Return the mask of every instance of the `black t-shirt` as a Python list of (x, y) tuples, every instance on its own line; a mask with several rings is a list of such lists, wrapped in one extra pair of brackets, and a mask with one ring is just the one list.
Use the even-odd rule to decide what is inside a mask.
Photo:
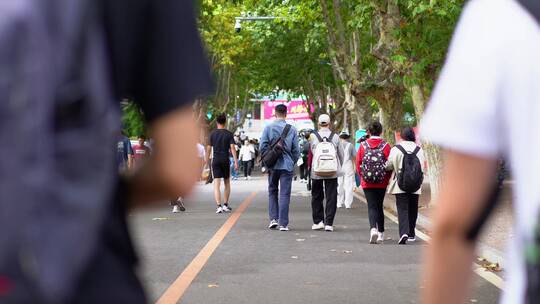
[(115, 91), (118, 99), (129, 98), (139, 104), (149, 122), (183, 106), (190, 105), (200, 95), (211, 92), (213, 88), (208, 61), (204, 52), (196, 25), (194, 1), (162, 0), (111, 0), (102, 1), (107, 39)]
[[(103, 26), (106, 37), (106, 46), (109, 52), (109, 65), (114, 83), (112, 87), (118, 100), (128, 98), (136, 102), (142, 109), (147, 120), (151, 122), (177, 109), (189, 106), (200, 95), (211, 92), (213, 88), (209, 66), (197, 30), (193, 1), (161, 0), (102, 0)], [(81, 277), (76, 290), (77, 303), (102, 303), (106, 301), (118, 303), (146, 303), (144, 292), (135, 274), (134, 267), (137, 260), (130, 238), (125, 217), (124, 191), (119, 188), (117, 198), (110, 198), (113, 203), (101, 231), (101, 238), (90, 263)]]
[(230, 149), (230, 145), (235, 143), (233, 133), (225, 129), (218, 129), (213, 131), (210, 135), (210, 144), (213, 148), (213, 152), (214, 158), (225, 159), (229, 158)]

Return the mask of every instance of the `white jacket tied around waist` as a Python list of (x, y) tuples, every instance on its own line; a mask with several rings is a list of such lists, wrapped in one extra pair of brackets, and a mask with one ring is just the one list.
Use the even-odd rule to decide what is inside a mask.
[[(403, 161), (404, 155), (397, 147), (392, 147), (388, 160), (386, 164), (386, 170), (393, 171), (388, 188), (388, 194), (401, 194), (406, 192), (399, 188), (397, 181), (397, 174), (402, 168)], [(408, 153), (412, 153), (416, 148), (417, 146), (415, 142), (407, 141), (403, 141), (398, 145), (401, 145)], [(423, 149), (420, 149), (417, 155), (422, 166), (422, 171), (426, 174), (425, 167), (425, 159)], [(420, 189), (413, 194), (421, 194), (421, 189)]]

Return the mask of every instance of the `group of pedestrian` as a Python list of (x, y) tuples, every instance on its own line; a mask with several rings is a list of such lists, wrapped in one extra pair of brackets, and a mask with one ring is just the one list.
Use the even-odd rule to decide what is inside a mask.
[(137, 143), (134, 145), (132, 145), (130, 140), (124, 133), (120, 133), (120, 138), (117, 143), (117, 161), (118, 169), (120, 173), (124, 173), (130, 170), (135, 170), (141, 166), (151, 154), (151, 149), (145, 135), (138, 136)]
[(411, 128), (404, 128), (401, 133), (402, 142), (392, 148), (381, 136), (384, 127), (378, 122), (371, 123), (357, 153), (346, 131), (338, 135), (331, 129), (331, 117), (325, 113), (318, 117), (318, 129), (309, 133), (301, 133), (299, 139), (295, 128), (286, 122), (287, 107), (279, 104), (275, 109), (276, 120), (265, 128), (261, 140), (261, 150), (262, 160), (268, 169), (268, 184), (270, 229), (289, 230), (289, 208), (292, 182), (295, 164), (300, 164), (300, 181), (307, 180), (306, 171), (311, 181), (312, 230), (334, 231), (334, 224), (337, 208), (352, 208), (355, 174), (359, 175), (368, 206), (368, 215), (370, 227), (369, 243), (376, 244), (384, 242), (384, 212), (383, 205), (386, 193), (395, 195), (398, 212), (400, 237), (399, 244), (415, 241), (415, 230), (418, 213), (418, 205), (425, 168), (425, 161), (422, 149), (417, 145), (415, 131)]
[(425, 161), (422, 149), (417, 145), (414, 130), (408, 127), (403, 129), (401, 133), (402, 142), (392, 148), (381, 136), (384, 127), (378, 122), (372, 122), (367, 130), (368, 136), (360, 145), (357, 157), (356, 167), (361, 180), (361, 184), (368, 206), (368, 215), (370, 226), (370, 244), (383, 243), (385, 237), (384, 208), (384, 201), (387, 193), (395, 195), (398, 214), (400, 239), (398, 244), (405, 244), (409, 241), (415, 241), (415, 230), (418, 213), (418, 204), (425, 168)]

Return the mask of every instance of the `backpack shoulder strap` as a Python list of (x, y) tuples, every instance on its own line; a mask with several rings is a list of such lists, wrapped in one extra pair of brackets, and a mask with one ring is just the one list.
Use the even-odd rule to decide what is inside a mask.
[(402, 147), (404, 146), (398, 145), (394, 146), (399, 150), (405, 155), (408, 154), (407, 151)]
[(286, 125), (283, 131), (282, 132), (281, 136), (280, 136), (283, 141), (284, 141), (288, 134), (291, 128), (291, 125), (290, 124), (286, 124)]
[(539, 24), (540, 24), (540, 2), (537, 0), (518, 0), (519, 3), (534, 17)]
[(329, 137), (328, 136), (328, 141), (331, 142), (332, 142), (333, 138), (335, 134), (333, 131), (332, 131)]
[(420, 148), (418, 145), (412, 153), (412, 155), (417, 155), (420, 150)]
[(320, 134), (316, 131), (314, 131), (314, 133), (317, 138), (319, 142), (323, 142), (323, 139)]

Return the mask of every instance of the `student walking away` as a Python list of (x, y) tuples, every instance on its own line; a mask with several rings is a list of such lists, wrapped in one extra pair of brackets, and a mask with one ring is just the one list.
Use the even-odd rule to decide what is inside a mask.
[(254, 169), (255, 171), (256, 162), (259, 153), (258, 150), (258, 145), (254, 139), (249, 140), (249, 142), (253, 148), (251, 164), (251, 171), (252, 173)]
[(120, 135), (120, 139), (117, 143), (117, 159), (118, 169), (121, 174), (127, 171), (132, 167), (133, 161), (133, 151), (131, 143), (128, 137), (123, 134), (123, 131)]
[(540, 296), (540, 200), (539, 182), (540, 158), (533, 151), (540, 149), (540, 87), (535, 79), (540, 79), (540, 11), (539, 2), (535, 0), (508, 1), (500, 0), (476, 0), (467, 2), (457, 27), (442, 74), (436, 86), (421, 126), (423, 136), (442, 147), (445, 155), (439, 193), (436, 201), (437, 207), (432, 240), (428, 249), (424, 277), (427, 284), (423, 292), (423, 303), (457, 303), (466, 301), (472, 281), (470, 268), (475, 258), (474, 252), (479, 229), (489, 214), (485, 211), (492, 209), (492, 195), (498, 186), (495, 179), (498, 158), (504, 157), (513, 171), (514, 189), (515, 227), (509, 248), (510, 252), (505, 269), (505, 283), (501, 303), (506, 304), (527, 303), (538, 303)]
[(309, 174), (308, 167), (308, 157), (310, 149), (310, 144), (309, 139), (310, 133), (306, 132), (300, 134), (300, 140), (299, 144), (301, 153), (301, 159), (302, 159), (300, 167), (299, 165), (300, 175), (300, 181), (304, 183), (307, 183)]
[(342, 132), (339, 137), (340, 137), (340, 145), (342, 146), (343, 154), (342, 176), (338, 177), (338, 191), (337, 208), (342, 208), (351, 209), (353, 201), (353, 191), (355, 187), (355, 174), (356, 154), (352, 143), (349, 142), (350, 136), (347, 132)]
[(260, 144), (262, 165), (268, 169), (269, 220), (270, 219), (269, 229), (274, 229), (279, 228), (280, 231), (289, 231), (289, 208), (294, 167), (300, 155), (298, 144), (297, 132), (295, 128), (286, 122), (287, 108), (284, 104), (275, 106), (275, 121), (266, 127), (263, 132)]
[[(234, 170), (238, 170), (238, 163), (233, 133), (226, 129), (227, 117), (225, 113), (223, 113), (217, 116), (217, 129), (211, 132), (209, 137), (210, 141), (208, 148), (207, 147), (208, 152), (213, 151), (211, 168), (214, 186), (214, 196), (217, 207), (216, 209), (216, 213), (230, 212), (233, 209), (229, 206), (230, 192), (231, 194), (230, 173), (230, 162), (229, 155), (232, 154)], [(222, 180), (224, 185), (223, 200), (221, 193), (221, 182)]]
[(246, 180), (251, 179), (252, 163), (252, 162), (255, 152), (254, 146), (247, 139), (244, 141), (244, 145), (240, 148), (240, 154), (239, 158), (243, 165), (244, 175)]
[(374, 122), (369, 125), (367, 132), (369, 136), (360, 146), (356, 160), (357, 162), (356, 167), (361, 179), (361, 186), (364, 192), (368, 205), (368, 214), (370, 226), (370, 244), (382, 243), (384, 240), (384, 214), (383, 205), (387, 186), (390, 178), (390, 174), (386, 172), (386, 162), (389, 156), (391, 148), (381, 137), (383, 128), (379, 122)]
[[(339, 137), (330, 129), (331, 125), (330, 115), (325, 114), (321, 114), (318, 119), (319, 130), (313, 132), (310, 139), (313, 156), (311, 166), (311, 173), (312, 213), (313, 221), (312, 230), (319, 230), (324, 229), (330, 232), (334, 230), (334, 220), (337, 208), (337, 199), (338, 177), (342, 176), (341, 167), (343, 160), (343, 152)], [(326, 206), (325, 208), (322, 201), (326, 201)]]
[(137, 168), (141, 167), (146, 160), (150, 155), (151, 151), (149, 147), (146, 144), (146, 136), (142, 135), (138, 137), (138, 142), (137, 144), (133, 146), (133, 154), (134, 152), (133, 161), (134, 165), (132, 167)]
[(401, 131), (402, 142), (391, 149), (390, 155), (385, 168), (392, 173), (387, 193), (395, 195), (398, 214), (399, 228), (399, 244), (405, 244), (409, 241), (416, 241), (415, 231), (418, 214), (418, 203), (424, 177), (424, 166), (425, 160), (423, 150), (416, 143), (416, 136), (413, 128), (407, 127)]
[[(170, 197), (189, 195), (199, 175), (195, 161), (198, 130), (193, 118), (192, 101), (212, 89), (208, 64), (198, 34), (192, 1), (68, 1), (56, 1), (2, 1), (0, 32), (0, 59), (4, 73), (0, 98), (0, 141), (11, 143), (2, 150), (0, 161), (0, 275), (2, 279), (0, 297), (1, 303), (147, 303), (146, 298), (135, 271), (137, 261), (126, 223), (127, 209), (146, 206), (158, 206)], [(128, 176), (119, 176), (115, 159), (120, 124), (120, 101), (127, 97), (139, 106), (144, 114), (150, 134), (155, 138), (155, 151), (144, 165)], [(40, 154), (27, 147), (40, 146)]]
[[(231, 174), (231, 178), (232, 180), (236, 180), (238, 179), (239, 171), (239, 164), (237, 163), (233, 157), (233, 156), (231, 152), (229, 155), (229, 165)], [(240, 149), (240, 145), (239, 138), (237, 135), (236, 138), (238, 138), (238, 142), (236, 139), (234, 142), (234, 149), (238, 156)]]
[[(206, 179), (209, 177), (205, 176), (204, 172), (206, 164), (205, 157), (206, 159), (206, 153), (205, 149), (203, 145), (199, 143), (197, 143), (197, 150), (198, 158), (199, 172), (201, 173), (200, 178), (201, 181)], [(170, 205), (173, 207), (172, 212), (173, 213), (185, 212), (186, 210), (183, 197), (179, 197), (176, 199), (171, 200)]]

